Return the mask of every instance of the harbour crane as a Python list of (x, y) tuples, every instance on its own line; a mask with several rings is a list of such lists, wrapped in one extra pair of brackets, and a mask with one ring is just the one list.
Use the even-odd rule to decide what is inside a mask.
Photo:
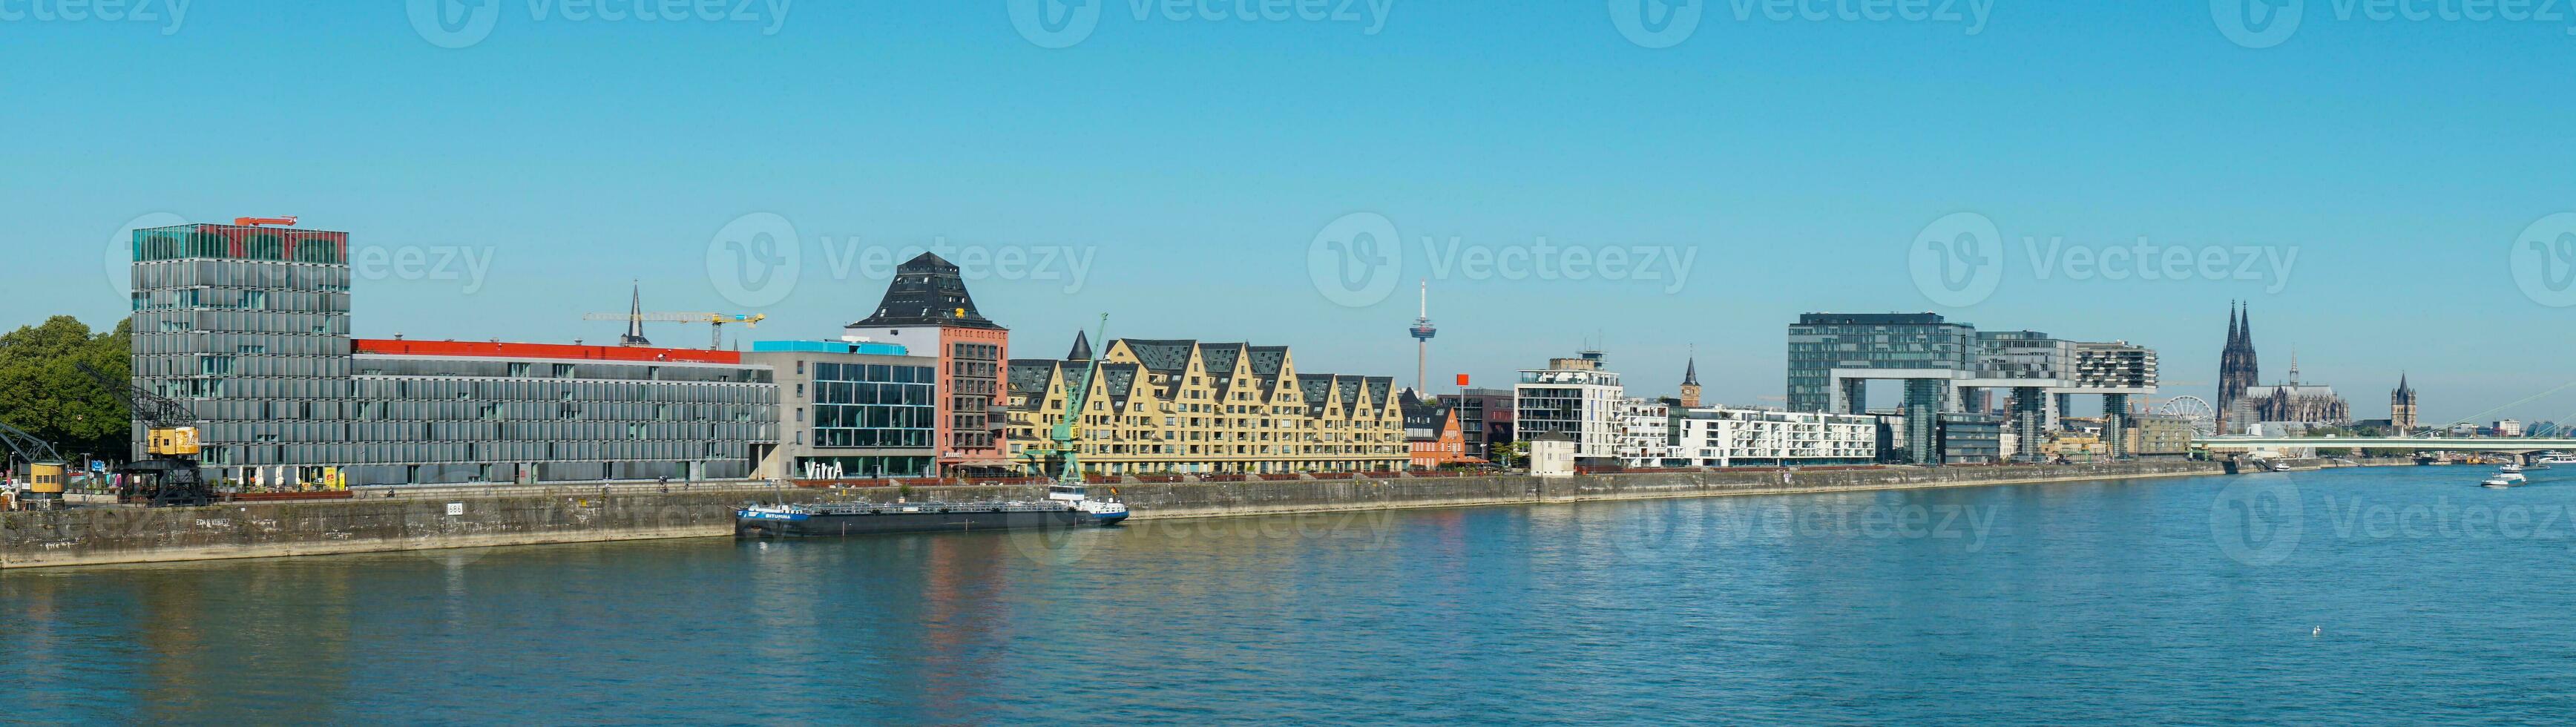
[(135, 420), (144, 424), (147, 432), (145, 456), (116, 468), (117, 473), (150, 477), (150, 485), (137, 487), (136, 495), (153, 506), (202, 506), (213, 502), (213, 493), (204, 480), (198, 458), (201, 452), (195, 413), (185, 405), (107, 374), (83, 362), (76, 362), (73, 366), (130, 408)]
[(48, 442), (25, 431), (0, 422), (0, 447), (26, 467), (28, 476), (28, 496), (39, 499), (59, 499), (64, 491), (68, 461), (59, 451)]
[[(1080, 422), (1087, 408), (1088, 392), (1099, 368), (1099, 356), (1095, 354), (1084, 363), (1084, 368), (1078, 381), (1067, 380), (1066, 415), (1053, 428), (1050, 439), (1057, 454), (1061, 457), (1062, 467), (1057, 479), (1059, 485), (1085, 485), (1079, 462), (1079, 442), (1082, 429)], [(1109, 315), (1102, 313), (1097, 340), (1106, 345), (1105, 331)]]

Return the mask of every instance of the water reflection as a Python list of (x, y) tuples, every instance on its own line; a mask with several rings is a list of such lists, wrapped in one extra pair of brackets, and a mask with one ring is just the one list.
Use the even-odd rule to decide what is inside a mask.
[[(2419, 719), (2539, 719), (2576, 709), (2576, 697), (2497, 697), (2575, 657), (2576, 626), (2557, 619), (2497, 619), (2495, 610), (2539, 612), (2576, 599), (2576, 585), (2543, 576), (2564, 560), (2563, 542), (2335, 539), (2324, 505), (2295, 558), (2268, 569), (2231, 561), (2210, 542), (2208, 511), (2224, 480), (2172, 480), (1159, 522), (1031, 540), (986, 533), (755, 543), (719, 539), (8, 573), (0, 581), (11, 619), (0, 627), (0, 674), (20, 686), (9, 718), (37, 721), (316, 722), (874, 722), (1569, 721), (2097, 721), (2102, 704), (2124, 705), (2112, 721), (2343, 721), (2379, 715), (2360, 706), (2401, 699)], [(2309, 489), (2403, 503), (2439, 495), (2405, 470), (2342, 474)], [(2576, 505), (2576, 487), (2532, 486), (2494, 496)]]

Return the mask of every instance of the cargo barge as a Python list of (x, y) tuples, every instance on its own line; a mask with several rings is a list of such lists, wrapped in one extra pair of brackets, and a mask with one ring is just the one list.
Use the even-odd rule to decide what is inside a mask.
[(832, 503), (746, 506), (736, 511), (735, 535), (740, 538), (834, 537), (871, 534), (1109, 526), (1119, 524), (1129, 515), (1125, 506), (1117, 501), (1092, 499), (1082, 485), (1051, 485), (1049, 501), (1007, 501), (904, 503)]

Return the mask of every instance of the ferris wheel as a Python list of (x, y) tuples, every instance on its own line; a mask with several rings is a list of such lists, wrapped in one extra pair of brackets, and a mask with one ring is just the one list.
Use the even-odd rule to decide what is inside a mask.
[(2191, 422), (2195, 434), (2201, 436), (2211, 436), (2216, 432), (2215, 409), (2209, 402), (2196, 396), (2182, 395), (2168, 400), (2157, 406), (2153, 413), (2160, 415), (2181, 417)]

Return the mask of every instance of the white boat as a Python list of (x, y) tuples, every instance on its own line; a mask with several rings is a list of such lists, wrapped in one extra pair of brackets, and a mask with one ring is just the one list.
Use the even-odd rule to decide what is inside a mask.
[(2524, 465), (2508, 463), (2500, 466), (2499, 470), (2501, 473), (2514, 474), (2518, 474), (2525, 471)]
[(2275, 463), (2271, 469), (2275, 472), (2288, 472), (2293, 471), (2293, 467), (2291, 465), (2284, 463)]
[(2543, 466), (2566, 465), (2576, 465), (2576, 456), (2554, 453), (2541, 457), (2536, 463)]
[(2507, 488), (2516, 486), (2516, 481), (2506, 479), (2503, 475), (2499, 475), (2488, 478), (2481, 483), (2481, 487), (2492, 488)]
[(2527, 482), (2527, 476), (2518, 472), (2499, 472), (2493, 477), (2504, 479), (2518, 484)]
[(1088, 514), (1101, 526), (1117, 525), (1129, 516), (1128, 507), (1115, 498), (1103, 499), (1090, 498), (1087, 485), (1077, 484), (1056, 484), (1048, 486), (1049, 500), (1066, 503), (1075, 509)]

